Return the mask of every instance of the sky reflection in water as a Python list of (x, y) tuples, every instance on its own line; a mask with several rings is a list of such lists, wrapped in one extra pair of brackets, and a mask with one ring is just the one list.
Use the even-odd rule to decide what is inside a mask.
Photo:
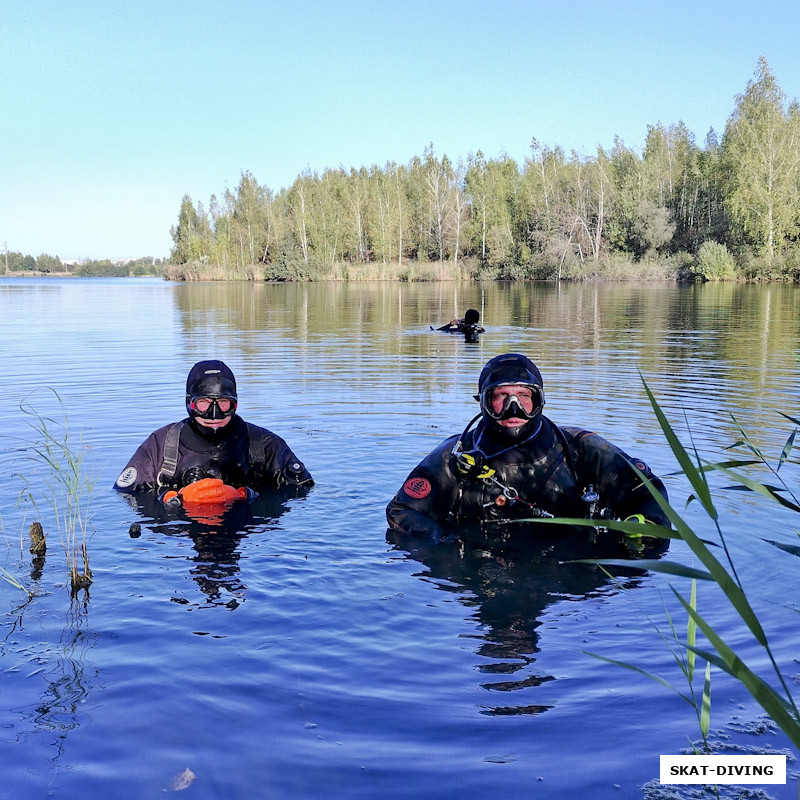
[[(664, 620), (664, 604), (676, 613), (667, 582), (654, 575), (630, 574), (611, 580), (590, 567), (560, 565), (561, 554), (460, 552), (386, 536), (383, 508), (410, 469), (442, 439), (460, 430), (475, 411), (473, 391), (482, 364), (496, 353), (515, 350), (531, 356), (543, 371), (548, 415), (557, 422), (590, 427), (644, 460), (660, 475), (676, 469), (640, 384), (641, 370), (678, 430), (685, 433), (684, 411), (699, 451), (714, 459), (739, 437), (729, 411), (777, 458), (790, 427), (774, 410), (798, 410), (798, 287), (460, 284), (274, 285), (0, 279), (0, 308), (7, 326), (1, 348), (11, 395), (0, 453), (5, 568), (44, 593), (23, 606), (24, 595), (4, 583), (5, 620), (0, 641), (4, 677), (0, 721), (0, 749), (12, 769), (8, 796), (158, 796), (187, 765), (197, 777), (190, 789), (194, 797), (482, 797), (524, 792), (540, 784), (548, 797), (634, 796), (657, 774), (659, 753), (678, 752), (696, 733), (690, 708), (658, 686), (585, 656), (585, 649), (638, 664), (679, 683), (671, 655), (644, 619)], [(168, 520), (109, 489), (131, 452), (152, 429), (182, 416), (185, 375), (195, 360), (222, 357), (238, 375), (241, 416), (283, 435), (318, 481), (307, 497), (283, 499), (212, 528)], [(48, 515), (17, 501), (20, 474), (38, 478), (23, 457), (31, 432), (16, 405), (25, 398), (42, 414), (58, 417), (58, 405), (45, 387), (56, 388), (96, 480), (89, 548), (95, 580), (89, 594), (70, 604), (53, 524), (46, 563), (36, 565), (18, 545), (32, 519)], [(762, 532), (788, 543), (794, 535), (778, 514), (749, 497), (721, 496), (736, 562), (785, 662), (791, 668), (797, 603), (794, 558), (760, 542)], [(739, 688), (715, 675), (712, 728), (758, 713)], [(487, 333), (476, 346), (429, 330), (471, 307), (480, 308)], [(734, 622), (712, 590), (701, 586), (700, 603), (728, 633)], [(783, 747), (781, 736), (736, 734), (746, 743)], [(678, 508), (689, 494), (679, 476), (666, 481)], [(791, 785), (768, 790), (776, 799), (797, 794)], [(670, 557), (690, 561), (678, 542)], [(797, 465), (786, 464), (787, 478), (797, 480)]]

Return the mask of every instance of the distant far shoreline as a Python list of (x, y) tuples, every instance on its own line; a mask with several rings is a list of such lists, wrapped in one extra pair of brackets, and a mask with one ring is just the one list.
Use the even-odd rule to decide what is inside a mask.
[(359, 263), (349, 261), (330, 263), (311, 262), (305, 269), (282, 270), (279, 265), (268, 263), (248, 264), (237, 268), (201, 261), (180, 264), (166, 263), (150, 258), (127, 263), (115, 263), (108, 261), (84, 262), (59, 269), (18, 269), (0, 273), (0, 277), (25, 279), (38, 278), (115, 278), (146, 277), (181, 282), (231, 281), (261, 283), (390, 282), (406, 283), (427, 282), (504, 282), (597, 283), (628, 282), (703, 282), (707, 281), (800, 283), (800, 266), (794, 258), (775, 259), (771, 262), (752, 257), (739, 264), (724, 245), (706, 242), (696, 255), (686, 251), (637, 259), (629, 254), (613, 253), (597, 259), (585, 258), (572, 263), (569, 269), (556, 262), (535, 267), (515, 264), (488, 265), (479, 259), (470, 257), (457, 260), (429, 261), (405, 259), (401, 262), (368, 261)]

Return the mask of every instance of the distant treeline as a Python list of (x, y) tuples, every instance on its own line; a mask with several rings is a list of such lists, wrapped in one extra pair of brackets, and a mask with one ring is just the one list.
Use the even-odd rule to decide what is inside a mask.
[(172, 234), (174, 245), (165, 274), (178, 279), (231, 278), (292, 280), (366, 278), (420, 279), (441, 277), (528, 278), (650, 277), (763, 278), (798, 279), (800, 273), (800, 111), (796, 101), (788, 103), (763, 57), (744, 93), (738, 97), (721, 139), (712, 128), (700, 147), (683, 123), (650, 125), (641, 155), (616, 138), (612, 148), (587, 157), (531, 140), (530, 153), (521, 165), (506, 155), (488, 159), (480, 151), (454, 163), (446, 156), (438, 157), (431, 145), (407, 164), (303, 172), (288, 189), (273, 192), (245, 171), (235, 191), (226, 190), (221, 199), (213, 195), (207, 208), (185, 196)]
[(147, 257), (121, 262), (113, 262), (109, 260), (87, 260), (76, 263), (65, 263), (57, 256), (42, 254), (37, 258), (17, 252), (8, 251), (0, 254), (0, 270), (10, 274), (35, 274), (73, 275), (77, 277), (121, 277), (164, 276), (164, 263), (162, 259)]

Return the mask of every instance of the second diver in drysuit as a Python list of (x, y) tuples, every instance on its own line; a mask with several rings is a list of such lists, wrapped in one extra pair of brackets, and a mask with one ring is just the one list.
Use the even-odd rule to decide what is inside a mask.
[[(474, 523), (483, 526), (489, 539), (493, 529), (500, 538), (503, 528), (491, 524), (551, 517), (627, 519), (670, 527), (666, 515), (643, 482), (642, 475), (666, 498), (666, 488), (643, 461), (635, 459), (597, 434), (577, 427), (559, 427), (543, 415), (544, 400), (543, 383), (539, 370), (525, 355), (510, 353), (493, 358), (483, 367), (478, 384), (480, 411), (463, 432), (442, 442), (412, 470), (386, 509), (389, 527), (399, 532), (441, 539), (457, 537), (463, 527)], [(559, 535), (557, 526), (548, 526), (550, 535)]]
[(479, 324), (480, 320), (480, 313), (475, 309), (467, 309), (464, 318), (460, 319), (455, 319), (443, 326), (436, 329), (437, 331), (464, 335), (466, 343), (477, 343), (480, 334), (485, 333), (485, 329)]
[(232, 372), (222, 361), (210, 360), (196, 363), (188, 375), (186, 386), (186, 408), (189, 416), (181, 421), (166, 425), (152, 433), (138, 448), (115, 482), (114, 488), (123, 493), (154, 492), (161, 501), (170, 505), (213, 504), (226, 505), (241, 500), (253, 500), (263, 491), (285, 487), (307, 487), (314, 484), (308, 471), (282, 438), (268, 430), (244, 421), (236, 413), (238, 402), (236, 382)]

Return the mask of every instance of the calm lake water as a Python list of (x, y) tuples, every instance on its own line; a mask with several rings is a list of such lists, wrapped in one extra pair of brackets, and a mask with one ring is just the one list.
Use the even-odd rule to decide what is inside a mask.
[[(652, 625), (668, 635), (667, 611), (682, 634), (686, 623), (669, 586), (688, 592), (687, 580), (645, 573), (609, 581), (597, 568), (422, 545), (405, 547), (387, 539), (384, 507), (412, 467), (442, 439), (461, 430), (476, 409), (472, 396), (481, 366), (497, 353), (519, 350), (538, 362), (544, 377), (549, 417), (596, 430), (664, 475), (678, 469), (643, 392), (640, 370), (681, 435), (709, 459), (720, 460), (740, 437), (732, 413), (771, 460), (776, 462), (793, 426), (776, 412), (799, 413), (800, 288), (792, 286), (421, 284), (306, 285), (174, 284), (154, 280), (0, 279), (1, 341), (6, 401), (0, 450), (1, 566), (39, 593), (32, 599), (0, 580), (0, 798), (156, 798), (187, 783), (186, 798), (614, 798), (698, 797), (695, 789), (657, 786), (660, 754), (679, 753), (700, 736), (693, 709), (676, 694), (641, 676), (591, 657), (585, 651), (633, 663), (687, 690), (671, 652)], [(226, 360), (238, 377), (241, 416), (283, 435), (318, 481), (311, 493), (247, 519), (228, 533), (153, 518), (110, 489), (134, 448), (155, 428), (182, 417), (185, 376), (193, 362), (211, 357)], [(790, 685), (800, 690), (798, 559), (762, 541), (797, 543), (799, 518), (749, 494), (719, 491), (716, 497), (735, 563)], [(63, 400), (74, 445), (95, 479), (88, 546), (94, 578), (90, 593), (71, 602), (55, 524), (44, 503), (44, 477), (26, 457), (36, 436), (18, 405), (25, 399), (39, 414), (62, 418), (51, 388)], [(800, 764), (784, 736), (763, 723), (759, 708), (736, 682), (713, 669), (711, 738), (717, 745), (792, 753), (787, 786), (762, 787), (763, 797), (795, 798)], [(698, 605), (732, 646), (766, 676), (764, 659), (712, 586), (700, 585)], [(481, 310), (487, 332), (477, 346), (431, 330), (472, 306)], [(39, 518), (51, 535), (45, 564), (34, 565), (27, 546), (28, 525)], [(673, 503), (681, 509), (691, 491), (682, 477), (665, 477)], [(709, 539), (715, 534), (693, 502), (687, 517)], [(26, 481), (40, 497), (40, 509), (18, 499)], [(677, 541), (667, 557), (691, 565), (691, 553)], [(797, 488), (797, 455), (780, 472)]]

